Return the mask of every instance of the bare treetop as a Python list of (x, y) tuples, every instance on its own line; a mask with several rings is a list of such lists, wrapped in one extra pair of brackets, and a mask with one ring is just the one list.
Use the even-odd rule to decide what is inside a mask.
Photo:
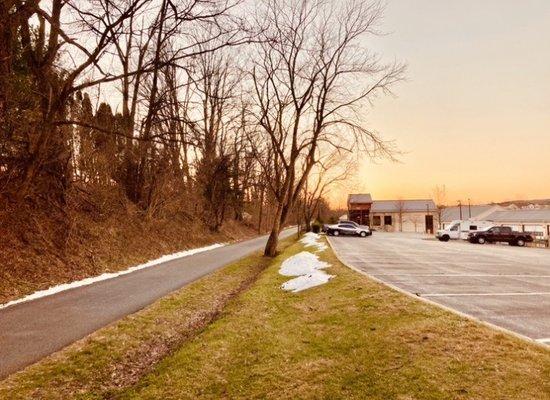
[(281, 223), (285, 221), (287, 210), (292, 207), (305, 183), (312, 168), (319, 161), (322, 152), (342, 150), (348, 151), (359, 150), (371, 156), (391, 155), (391, 149), (381, 138), (366, 126), (362, 110), (378, 93), (388, 93), (391, 86), (402, 79), (404, 66), (397, 64), (382, 64), (378, 57), (362, 46), (364, 36), (376, 33), (376, 25), (381, 15), (381, 3), (352, 1), (333, 3), (319, 1), (265, 0), (259, 8), (257, 22), (263, 24), (262, 40), (253, 54), (251, 76), (253, 87), (251, 112), (260, 129), (257, 133), (261, 139), (254, 141), (258, 153), (266, 153), (266, 148), (270, 148), (273, 155), (269, 162), (277, 172), (275, 193), (281, 205)]

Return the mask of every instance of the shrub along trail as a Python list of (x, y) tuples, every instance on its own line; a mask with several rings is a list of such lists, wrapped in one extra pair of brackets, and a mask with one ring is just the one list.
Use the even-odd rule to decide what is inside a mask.
[[(334, 276), (328, 283), (297, 293), (283, 291), (280, 285), (289, 279), (278, 272), (283, 260), (305, 249), (300, 242), (289, 247), (264, 270), (248, 289), (233, 297), (216, 318), (208, 318), (201, 332), (181, 338), (192, 318), (185, 317), (193, 310), (201, 315), (201, 305), (210, 304), (215, 300), (205, 301), (232, 281), (231, 287), (242, 287), (242, 273), (252, 259), (219, 271), (145, 311), (127, 319), (37, 366), (29, 369), (0, 384), (0, 397), (23, 398), (209, 399), (230, 398), (317, 399), (321, 398), (396, 399), (543, 399), (549, 392), (550, 352), (544, 349), (403, 295), (352, 271), (339, 263), (329, 248), (317, 254), (322, 260), (332, 265), (325, 271)], [(157, 358), (153, 356), (158, 342), (167, 343)], [(173, 341), (164, 339), (171, 336), (167, 331), (179, 338)], [(241, 277), (235, 281), (229, 277), (236, 273)], [(160, 361), (151, 367), (150, 357)], [(262, 257), (253, 262), (267, 262)]]

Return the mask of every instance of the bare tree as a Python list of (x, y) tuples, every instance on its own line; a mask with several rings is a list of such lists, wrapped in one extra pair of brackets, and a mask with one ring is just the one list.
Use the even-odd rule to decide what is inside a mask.
[(396, 205), (396, 210), (398, 215), (399, 225), (399, 231), (403, 233), (403, 216), (405, 209), (405, 200), (401, 197), (397, 200)]
[(320, 211), (320, 207), (323, 200), (333, 186), (348, 179), (355, 169), (355, 159), (350, 157), (351, 153), (345, 152), (334, 152), (325, 154), (313, 168), (303, 188), (302, 201), (302, 215), (304, 222), (306, 232), (311, 231), (312, 223), (315, 217)]
[(314, 165), (320, 160), (321, 151), (350, 150), (357, 148), (372, 156), (392, 154), (387, 143), (383, 142), (377, 134), (367, 128), (357, 111), (380, 93), (387, 93), (392, 85), (402, 78), (404, 67), (396, 64), (382, 65), (376, 56), (361, 47), (361, 39), (366, 35), (375, 33), (375, 27), (383, 12), (379, 2), (346, 1), (336, 4), (313, 0), (265, 0), (257, 18), (266, 25), (254, 57), (251, 75), (253, 88), (252, 113), (259, 128), (257, 138), (253, 141), (256, 154), (262, 154), (271, 148), (273, 156), (270, 161), (261, 163), (262, 168), (274, 171), (275, 179), (269, 184), (277, 202), (275, 217), (265, 251), (267, 256), (274, 256), (277, 250), (278, 236), (298, 198)]
[(278, 236), (285, 224), (305, 219), (308, 227), (324, 205), (331, 186), (348, 177), (348, 156), (362, 152), (371, 157), (392, 156), (394, 148), (366, 125), (363, 109), (379, 95), (384, 94), (403, 76), (404, 67), (395, 63), (386, 64), (364, 47), (365, 37), (374, 34), (383, 9), (378, 1), (263, 0), (253, 16), (257, 38), (235, 8), (241, 0), (90, 0), (5, 0), (0, 9), (0, 87), (0, 200), (13, 200), (22, 207), (42, 200), (68, 221), (68, 211), (87, 195), (133, 202), (146, 218), (178, 212), (190, 219), (200, 219), (215, 231), (229, 218), (256, 226), (259, 232), (271, 232), (264, 254), (272, 256), (276, 253)]
[[(123, 4), (109, 0), (100, 0), (83, 6), (75, 1), (53, 0), (49, 9), (42, 8), (40, 1), (19, 2), (19, 8), (25, 10), (24, 16), (18, 19), (22, 47), (25, 61), (31, 72), (37, 93), (41, 93), (40, 110), (40, 117), (29, 131), (28, 138), (28, 156), (23, 165), (18, 197), (25, 197), (30, 191), (32, 187), (38, 185), (38, 190), (47, 191), (49, 196), (57, 196), (60, 201), (64, 201), (64, 191), (70, 180), (70, 149), (67, 144), (67, 139), (58, 123), (65, 118), (68, 103), (75, 92), (99, 83), (94, 78), (77, 82), (93, 69), (103, 73), (98, 61), (118, 37), (127, 20), (146, 4), (145, 0), (129, 1)], [(79, 36), (86, 38), (79, 42), (62, 24), (63, 12), (72, 19), (72, 24), (64, 24), (85, 32)], [(60, 64), (61, 56), (66, 51), (72, 52), (72, 63), (71, 67)], [(35, 17), (38, 21), (38, 30), (37, 35), (31, 21)]]
[[(29, 0), (3, 2), (0, 11), (7, 21), (0, 31), (1, 48), (6, 57), (0, 61), (0, 68), (10, 75), (14, 62), (25, 66), (31, 76), (29, 88), (37, 99), (32, 119), (27, 118), (18, 138), (12, 142), (25, 142), (11, 163), (5, 167), (21, 199), (35, 191), (45, 193), (63, 202), (64, 193), (71, 182), (72, 174), (70, 127), (77, 125), (89, 128), (81, 132), (93, 132), (90, 123), (68, 118), (70, 105), (77, 93), (121, 82), (123, 128), (110, 134), (127, 137), (127, 150), (125, 156), (128, 165), (127, 180), (134, 179), (136, 185), (128, 191), (130, 199), (147, 197), (142, 188), (147, 183), (148, 161), (156, 150), (152, 144), (159, 135), (158, 127), (160, 74), (164, 67), (169, 65), (186, 68), (185, 61), (207, 51), (214, 51), (225, 46), (248, 41), (239, 20), (229, 14), (239, 0), (214, 1), (130, 0), (96, 0), (88, 2), (73, 0)], [(11, 112), (5, 93), (0, 93), (0, 106), (3, 118)], [(14, 48), (21, 49), (21, 60), (12, 53)], [(137, 141), (137, 149), (133, 149), (133, 141)], [(112, 59), (120, 59), (119, 66)], [(98, 127), (100, 131), (106, 131), (106, 127)], [(139, 126), (135, 129), (139, 113)], [(129, 158), (135, 152), (135, 160)]]
[(414, 225), (415, 232), (418, 232), (418, 225), (422, 222), (422, 218), (424, 218), (418, 214), (414, 213), (410, 213), (412, 214), (408, 216), (408, 220)]
[(447, 200), (446, 185), (436, 185), (433, 190), (433, 195), (436, 206), (436, 210), (439, 227), (441, 230), (442, 226), (442, 216), (443, 212), (446, 207)]

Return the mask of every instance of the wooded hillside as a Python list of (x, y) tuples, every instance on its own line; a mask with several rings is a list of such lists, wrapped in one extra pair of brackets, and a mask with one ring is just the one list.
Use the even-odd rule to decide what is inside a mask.
[[(0, 5), (0, 224), (4, 246), (40, 249), (40, 242), (63, 259), (75, 237), (87, 242), (81, 222), (103, 224), (108, 217), (154, 225), (161, 221), (180, 221), (183, 233), (190, 224), (217, 235), (228, 222), (246, 225), (259, 232), (271, 232), (266, 254), (275, 255), (278, 233), (287, 222), (305, 219), (307, 227), (319, 213), (327, 185), (345, 177), (351, 169), (351, 155), (362, 151), (371, 156), (391, 156), (392, 146), (367, 127), (361, 108), (379, 94), (389, 93), (390, 87), (402, 78), (404, 67), (396, 63), (384, 64), (363, 46), (362, 38), (375, 33), (382, 9), (379, 3), (270, 0), (251, 2), (236, 0), (92, 0), (5, 0)], [(24, 269), (25, 259), (10, 266)]]

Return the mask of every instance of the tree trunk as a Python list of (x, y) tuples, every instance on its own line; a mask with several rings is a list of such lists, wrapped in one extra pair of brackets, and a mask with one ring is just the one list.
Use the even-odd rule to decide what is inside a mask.
[(307, 216), (304, 219), (305, 232), (311, 232), (312, 228), (311, 223), (311, 218)]
[(14, 17), (10, 17), (10, 9), (12, 5), (3, 2), (0, 5), (0, 20), (4, 22), (0, 26), (0, 119), (7, 108), (8, 94), (8, 80), (10, 77), (12, 70), (12, 50), (15, 21)]
[(264, 252), (264, 256), (271, 257), (275, 257), (277, 253), (278, 240), (279, 232), (278, 234), (278, 230), (279, 229), (274, 226), (272, 229), (265, 248)]
[(270, 257), (275, 257), (277, 254), (278, 239), (280, 231), (281, 226), (281, 222), (282, 206), (278, 204), (277, 210), (271, 232), (269, 237), (264, 251), (264, 255)]

